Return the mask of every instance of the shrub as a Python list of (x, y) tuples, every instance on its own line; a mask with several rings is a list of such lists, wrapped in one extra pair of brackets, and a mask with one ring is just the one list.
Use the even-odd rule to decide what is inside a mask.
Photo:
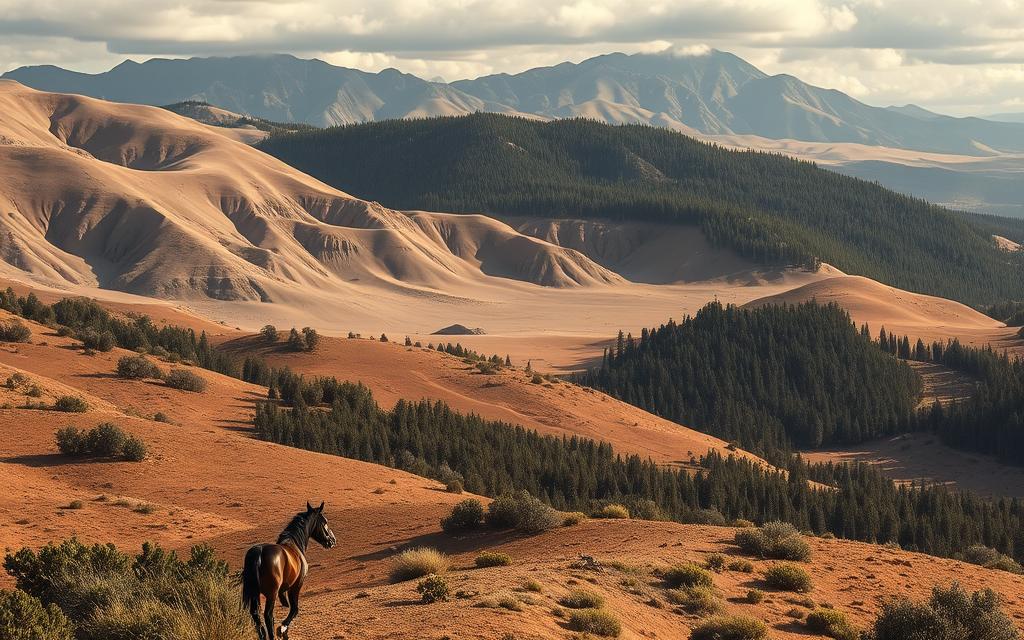
[(207, 547), (194, 547), (186, 561), (153, 545), (144, 545), (142, 554), (134, 557), (122, 553), (111, 545), (84, 545), (72, 539), (58, 544), (50, 544), (37, 551), (25, 548), (4, 557), (4, 567), (15, 580), (16, 586), (48, 605), (55, 605), (77, 626), (76, 637), (80, 640), (127, 640), (165, 638), (243, 640), (252, 633), (251, 621), (240, 605), (236, 583), (228, 574), (226, 564), (218, 560)]
[(118, 427), (112, 423), (106, 422), (99, 425), (89, 431), (87, 438), (87, 447), (89, 455), (100, 457), (113, 457), (121, 454), (126, 437), (124, 432)]
[(542, 592), (543, 588), (541, 584), (536, 580), (531, 579), (524, 583), (523, 588), (527, 591), (538, 593)]
[(7, 640), (73, 640), (73, 627), (58, 607), (51, 603), (45, 607), (39, 599), (19, 590), (13, 591), (0, 591), (0, 638)]
[(446, 555), (432, 548), (420, 547), (406, 550), (392, 559), (391, 565), (390, 578), (392, 582), (401, 582), (434, 574), (439, 575), (445, 573), (449, 567), (449, 560)]
[(29, 342), (32, 334), (30, 328), (18, 319), (12, 319), (6, 321), (0, 322), (0, 342), (13, 342), (20, 343)]
[(83, 398), (72, 396), (62, 396), (57, 398), (53, 406), (54, 410), (65, 412), (80, 413), (85, 413), (88, 409), (88, 404)]
[(713, 579), (711, 574), (706, 570), (692, 563), (686, 563), (684, 564), (676, 565), (665, 570), (662, 577), (669, 588), (692, 587), (700, 586), (709, 587), (713, 586)]
[(563, 606), (572, 609), (585, 609), (598, 608), (602, 607), (604, 603), (604, 599), (601, 595), (594, 592), (581, 589), (576, 589), (561, 598), (557, 601)]
[(87, 442), (87, 434), (85, 431), (72, 426), (68, 426), (57, 431), (55, 435), (57, 445), (60, 452), (65, 455), (70, 456), (82, 456), (87, 455), (88, 451)]
[(621, 624), (615, 615), (608, 611), (599, 609), (584, 609), (571, 611), (567, 624), (570, 630), (582, 633), (588, 633), (604, 637), (618, 637), (621, 633)]
[(156, 412), (153, 417), (153, 421), (163, 423), (170, 423), (171, 421), (169, 417), (165, 413), (161, 412)]
[(279, 338), (279, 332), (275, 326), (267, 324), (260, 331), (260, 335), (263, 340), (268, 343), (276, 343)]
[(464, 488), (462, 481), (457, 479), (452, 479), (446, 482), (446, 492), (454, 494), (463, 494)]
[(702, 616), (717, 613), (721, 610), (721, 603), (712, 587), (699, 586), (697, 587), (686, 587), (679, 589), (671, 589), (666, 592), (666, 598), (670, 603), (680, 606), (688, 613)]
[(486, 517), (487, 524), (496, 528), (511, 528), (528, 533), (537, 533), (558, 526), (561, 521), (556, 511), (525, 491), (521, 491), (513, 494), (507, 494), (496, 499), (490, 503)]
[(754, 564), (747, 560), (734, 560), (729, 563), (728, 568), (731, 571), (735, 571), (745, 573), (752, 573), (754, 569)]
[(928, 603), (919, 603), (904, 599), (896, 600), (886, 604), (866, 636), (870, 640), (933, 640), (937, 638), (955, 638), (959, 640), (1017, 640), (1021, 637), (1011, 621), (1002, 610), (999, 595), (988, 589), (968, 594), (956, 582), (948, 588), (935, 587)]
[(143, 355), (127, 355), (120, 358), (117, 363), (116, 372), (119, 378), (132, 379), (159, 378), (161, 374), (159, 369), (156, 365)]
[(810, 556), (810, 547), (799, 532), (790, 523), (776, 522), (770, 522), (759, 528), (743, 528), (737, 531), (734, 538), (735, 544), (748, 553), (766, 558), (789, 560), (807, 560)]
[(426, 604), (449, 600), (451, 591), (447, 580), (443, 576), (435, 575), (429, 575), (418, 583), (416, 589), (421, 595), (422, 602)]
[(109, 330), (100, 332), (93, 329), (85, 329), (77, 334), (77, 338), (81, 341), (86, 352), (96, 351), (107, 352), (113, 349), (116, 345), (116, 338)]
[(511, 565), (512, 561), (511, 557), (507, 554), (498, 552), (484, 552), (476, 556), (475, 563), (478, 568), (482, 568), (500, 566), (506, 566)]
[(143, 442), (137, 438), (127, 434), (113, 423), (102, 423), (87, 432), (73, 427), (68, 427), (58, 430), (55, 435), (58, 448), (64, 455), (76, 457), (122, 458), (129, 461), (140, 461), (146, 456), (146, 448)]
[(1013, 559), (993, 549), (980, 545), (973, 545), (964, 552), (964, 560), (970, 563), (992, 569), (997, 569), (1019, 574), (1024, 572), (1020, 564)]
[(762, 640), (768, 637), (768, 628), (763, 622), (757, 619), (743, 616), (717, 616), (703, 621), (691, 631), (690, 640)]
[(203, 392), (207, 385), (206, 380), (193, 372), (185, 369), (174, 369), (166, 375), (165, 383), (172, 388), (193, 392)]
[(564, 515), (562, 524), (567, 527), (570, 526), (574, 526), (586, 520), (587, 516), (582, 512), (569, 512)]
[(709, 570), (716, 572), (721, 572), (726, 569), (727, 559), (722, 553), (711, 553), (705, 559), (705, 567)]
[(764, 592), (758, 589), (751, 589), (747, 591), (745, 599), (747, 603), (752, 604), (757, 604), (763, 601), (764, 597)]
[(818, 608), (807, 615), (805, 623), (809, 631), (838, 640), (856, 640), (859, 634), (851, 627), (843, 613), (834, 609), (824, 608)]
[(137, 462), (142, 461), (145, 457), (147, 452), (147, 448), (141, 440), (133, 436), (127, 436), (123, 444), (121, 453), (123, 458), (128, 461)]
[(765, 582), (770, 586), (776, 589), (803, 593), (811, 591), (813, 587), (810, 575), (802, 568), (793, 564), (784, 563), (774, 565), (767, 570), (764, 575)]
[(450, 533), (478, 528), (482, 522), (484, 517), (484, 508), (480, 501), (474, 498), (467, 498), (454, 506), (450, 514), (441, 520), (441, 526), (444, 531)]
[(594, 517), (612, 519), (628, 519), (630, 516), (629, 510), (624, 506), (620, 504), (607, 504), (594, 514)]

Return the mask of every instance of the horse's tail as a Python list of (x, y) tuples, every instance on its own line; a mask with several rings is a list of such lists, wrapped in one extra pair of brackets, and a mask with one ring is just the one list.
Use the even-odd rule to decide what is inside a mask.
[(242, 585), (242, 603), (244, 608), (249, 611), (253, 611), (258, 608), (260, 595), (259, 580), (259, 572), (262, 559), (262, 545), (257, 545), (250, 548), (246, 553), (241, 577)]

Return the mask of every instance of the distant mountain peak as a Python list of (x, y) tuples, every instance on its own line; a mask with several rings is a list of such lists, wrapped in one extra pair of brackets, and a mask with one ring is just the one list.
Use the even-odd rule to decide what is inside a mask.
[(614, 52), (514, 74), (501, 73), (447, 83), (441, 77), (428, 81), (390, 67), (375, 74), (284, 54), (150, 60), (141, 64), (128, 60), (101, 74), (81, 74), (54, 67), (22, 67), (1, 76), (41, 90), (82, 94), (114, 101), (159, 105), (194, 99), (275, 122), (301, 122), (321, 126), (391, 119), (465, 114), (480, 111), (538, 116), (547, 119), (585, 117), (613, 124), (640, 123), (708, 134), (741, 135), (831, 143), (848, 142), (937, 152), (977, 155), (984, 149), (1024, 153), (1024, 126), (1018, 123), (942, 116), (912, 104), (882, 108), (867, 105), (837, 90), (812, 86), (789, 74), (769, 75), (732, 53), (710, 48), (690, 51), (669, 48), (659, 52), (629, 54)]

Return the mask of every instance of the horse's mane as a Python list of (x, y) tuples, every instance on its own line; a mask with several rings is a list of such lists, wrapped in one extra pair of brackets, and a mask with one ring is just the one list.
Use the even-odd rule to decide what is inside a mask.
[(277, 543), (280, 544), (290, 540), (297, 544), (300, 548), (304, 550), (308, 543), (309, 535), (307, 530), (308, 516), (307, 512), (302, 512), (295, 515), (279, 536)]

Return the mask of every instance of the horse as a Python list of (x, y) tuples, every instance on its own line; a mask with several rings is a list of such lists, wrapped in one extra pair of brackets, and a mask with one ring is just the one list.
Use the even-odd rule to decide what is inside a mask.
[[(279, 599), (282, 606), (289, 606), (289, 612), (277, 632), (283, 639), (287, 640), (289, 627), (299, 612), (299, 597), (308, 569), (308, 564), (305, 555), (310, 538), (329, 550), (338, 542), (323, 513), (324, 503), (314, 509), (307, 501), (306, 510), (295, 515), (279, 536), (276, 544), (260, 544), (252, 546), (246, 553), (242, 573), (242, 603), (249, 611), (258, 632), (259, 640), (274, 640), (274, 613), (275, 599)], [(267, 598), (261, 621), (259, 609), (261, 595)]]

